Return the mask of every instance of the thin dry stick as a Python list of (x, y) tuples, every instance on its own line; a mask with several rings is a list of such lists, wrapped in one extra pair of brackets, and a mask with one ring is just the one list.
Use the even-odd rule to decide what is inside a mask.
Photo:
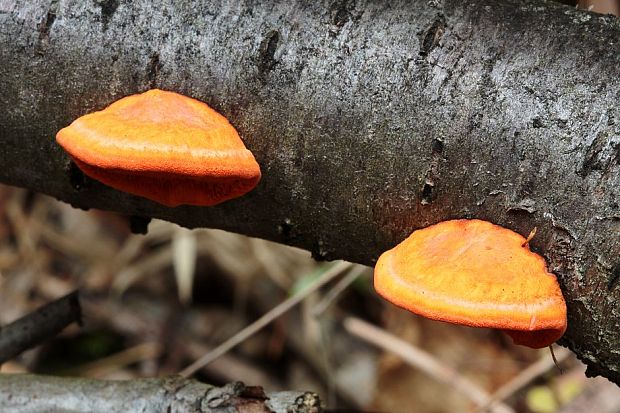
[(303, 290), (285, 300), (251, 324), (243, 329), (211, 351), (184, 369), (179, 373), (182, 377), (186, 378), (192, 375), (197, 371), (210, 363), (250, 337), (276, 319), (288, 311), (322, 286), (334, 278), (353, 265), (348, 262), (341, 261), (333, 266), (310, 284)]
[[(349, 317), (344, 320), (344, 327), (350, 333), (378, 347), (397, 355), (410, 365), (423, 371), (437, 380), (453, 387), (479, 406), (487, 405), (491, 399), (490, 395), (482, 389), (464, 377), (457, 371), (439, 361), (428, 353), (413, 346), (409, 343), (389, 333), (384, 330), (357, 318)], [(514, 413), (513, 409), (501, 402), (492, 408), (495, 413)]]
[(479, 408), (475, 413), (482, 413), (487, 411), (496, 403), (503, 401), (523, 388), (538, 377), (554, 367), (556, 363), (560, 363), (571, 355), (570, 351), (563, 348), (559, 348), (556, 355), (556, 361), (547, 357), (542, 358), (528, 367), (508, 382), (495, 391), (487, 403)]

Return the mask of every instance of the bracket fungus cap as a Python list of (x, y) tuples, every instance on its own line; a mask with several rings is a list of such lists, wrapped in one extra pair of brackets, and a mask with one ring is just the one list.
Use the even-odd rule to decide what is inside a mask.
[(243, 195), (255, 187), (261, 176), (260, 168), (253, 155), (245, 146), (235, 129), (226, 118), (202, 102), (173, 92), (154, 89), (141, 94), (128, 96), (113, 103), (103, 110), (84, 115), (76, 120), (69, 126), (60, 130), (56, 136), (57, 142), (66, 150), (77, 165), (85, 174), (114, 188), (150, 199), (168, 206), (177, 206), (182, 204), (210, 206)]
[(374, 275), (374, 285), (379, 294), (396, 305), (427, 318), (475, 327), (498, 328), (510, 335), (515, 343), (535, 348), (542, 348), (558, 340), (567, 329), (566, 305), (556, 278), (552, 273), (548, 272), (543, 258), (530, 250), (526, 238), (512, 231), (482, 220), (453, 220), (439, 223), (414, 232), (405, 240), (394, 248), (382, 254), (376, 265)]

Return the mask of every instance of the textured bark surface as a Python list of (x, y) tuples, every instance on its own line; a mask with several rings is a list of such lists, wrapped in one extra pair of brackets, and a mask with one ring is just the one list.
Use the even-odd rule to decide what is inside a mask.
[[(150, 1), (0, 0), (0, 112), (1, 156), (0, 181), (47, 193), (79, 207), (108, 209), (134, 215), (158, 217), (190, 227), (216, 227), (306, 248), (322, 259), (341, 258), (372, 265), (380, 253), (400, 241), (413, 230), (445, 219), (471, 217), (489, 220), (527, 235), (534, 226), (539, 228), (531, 248), (545, 256), (560, 282), (568, 304), (569, 328), (562, 342), (589, 364), (589, 374), (601, 374), (620, 384), (620, 110), (619, 101), (620, 25), (617, 18), (596, 15), (542, 0), (350, 1), (161, 1), (155, 8)], [(264, 177), (256, 190), (243, 198), (212, 208), (168, 208), (109, 189), (76, 173), (54, 140), (55, 132), (82, 114), (102, 108), (117, 98), (154, 87), (173, 90), (205, 101), (232, 120), (261, 165)]]
[(141, 413), (154, 412), (189, 413), (320, 413), (321, 408), (317, 395), (309, 392), (280, 392), (265, 394), (261, 387), (246, 387), (241, 383), (232, 383), (222, 387), (215, 387), (190, 379), (172, 378), (115, 381), (36, 375), (13, 375), (5, 374), (0, 376), (0, 408), (2, 412), (23, 413), (41, 412), (102, 413)]

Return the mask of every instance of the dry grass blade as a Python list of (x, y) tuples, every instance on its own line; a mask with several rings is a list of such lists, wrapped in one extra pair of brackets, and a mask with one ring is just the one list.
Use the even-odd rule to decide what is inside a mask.
[[(537, 378), (551, 369), (556, 365), (556, 361), (549, 357), (545, 357), (532, 364), (511, 380), (502, 386), (493, 394), (488, 402), (478, 408), (475, 413), (483, 413), (489, 411), (493, 405), (506, 399), (511, 396)], [(556, 353), (557, 363), (560, 363), (569, 357), (572, 353), (568, 350), (563, 348), (559, 348)]]
[(320, 317), (338, 297), (343, 291), (347, 288), (360, 276), (369, 268), (361, 265), (357, 265), (349, 271), (345, 277), (338, 281), (331, 290), (326, 293), (324, 298), (313, 308), (312, 313), (313, 317)]
[[(357, 318), (349, 317), (344, 320), (344, 326), (347, 331), (371, 344), (397, 355), (410, 365), (423, 371), (438, 380), (454, 388), (479, 406), (487, 405), (491, 399), (488, 393), (464, 377), (456, 370), (442, 363), (431, 355), (413, 346), (409, 343), (389, 333), (384, 330)], [(503, 403), (499, 403), (491, 409), (496, 413), (514, 413), (513, 409)]]
[(277, 261), (272, 245), (266, 244), (264, 240), (249, 238), (248, 241), (257, 263), (261, 266), (267, 276), (284, 291), (291, 287), (292, 281), (280, 265), (274, 265)]
[(171, 244), (172, 250), (173, 265), (175, 277), (177, 285), (179, 298), (180, 302), (186, 305), (190, 303), (192, 296), (192, 289), (195, 273), (197, 254), (197, 246), (196, 235), (188, 229), (178, 228), (173, 235)]
[(285, 300), (251, 324), (240, 331), (232, 337), (184, 369), (179, 374), (183, 377), (188, 377), (192, 375), (197, 371), (210, 363), (250, 337), (276, 319), (288, 311), (322, 286), (352, 266), (353, 264), (342, 261), (335, 264), (301, 291)]
[(104, 378), (108, 375), (113, 373), (129, 365), (142, 361), (157, 358), (162, 354), (163, 348), (159, 343), (153, 342), (146, 342), (135, 346), (101, 359), (79, 366), (63, 373), (70, 375), (100, 378)]
[(152, 274), (157, 272), (170, 265), (173, 259), (173, 254), (171, 249), (165, 248), (151, 254), (146, 258), (133, 265), (126, 267), (117, 274), (112, 284), (111, 288), (114, 293), (121, 296), (129, 287), (148, 274)]

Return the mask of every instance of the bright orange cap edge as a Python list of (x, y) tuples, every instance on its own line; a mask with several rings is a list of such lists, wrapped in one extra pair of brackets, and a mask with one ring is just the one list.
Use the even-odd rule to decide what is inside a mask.
[(144, 93), (125, 97), (115, 102), (103, 110), (82, 116), (56, 134), (57, 141), (69, 154), (81, 170), (87, 175), (117, 189), (147, 198), (168, 206), (189, 205), (210, 206), (245, 194), (256, 186), (261, 176), (260, 168), (253, 155), (244, 145), (237, 132), (227, 119), (202, 102), (176, 93), (154, 89)]
[(387, 300), (412, 312), (432, 319), (475, 327), (497, 328), (503, 330), (512, 337), (515, 343), (534, 348), (545, 347), (558, 340), (565, 332), (567, 325), (565, 302), (555, 276), (547, 271), (544, 258), (530, 251), (525, 238), (510, 230), (482, 220), (453, 220), (439, 223), (414, 232), (400, 244), (380, 256), (374, 271), (374, 283), (376, 291)]

